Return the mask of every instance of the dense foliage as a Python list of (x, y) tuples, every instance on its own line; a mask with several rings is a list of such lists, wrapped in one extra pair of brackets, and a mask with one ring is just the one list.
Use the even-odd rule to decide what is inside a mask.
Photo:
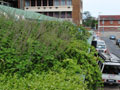
[(83, 14), (83, 26), (88, 27), (92, 28), (90, 29), (95, 29), (96, 25), (98, 24), (98, 20), (94, 17), (93, 17), (89, 11), (85, 11)]
[[(4, 18), (1, 14), (0, 19), (0, 89), (3, 90), (88, 90), (86, 89), (92, 90), (96, 90), (97, 87), (101, 85), (101, 74), (98, 67), (96, 60), (96, 57), (94, 56), (95, 50), (87, 43), (87, 39), (88, 39), (90, 35), (87, 31), (82, 28), (82, 31), (79, 31), (77, 26), (74, 25), (69, 22), (68, 22), (46, 21), (38, 23), (35, 21), (16, 21), (13, 19)], [(91, 48), (91, 52), (89, 54), (88, 51), (89, 48)], [(85, 76), (85, 81), (84, 79)]]

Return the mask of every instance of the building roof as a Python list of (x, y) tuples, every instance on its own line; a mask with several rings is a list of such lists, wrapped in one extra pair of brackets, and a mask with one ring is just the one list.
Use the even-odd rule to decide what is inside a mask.
[(120, 20), (120, 15), (100, 15), (100, 20)]
[(2, 13), (6, 15), (15, 17), (15, 19), (19, 19), (19, 18), (31, 20), (44, 21), (65, 21), (62, 19), (60, 19), (53, 17), (48, 16), (33, 12), (34, 11), (26, 11), (19, 9), (6, 6), (2, 5), (0, 5), (0, 13)]

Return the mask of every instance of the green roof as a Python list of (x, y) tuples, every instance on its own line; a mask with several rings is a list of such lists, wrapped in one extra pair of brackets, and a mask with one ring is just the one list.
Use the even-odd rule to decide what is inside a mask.
[(0, 5), (0, 12), (7, 14), (8, 16), (12, 16), (16, 18), (19, 17), (21, 17), (25, 19), (35, 20), (42, 21), (48, 20), (51, 21), (63, 21), (63, 19), (60, 19), (48, 16), (44, 15), (31, 11), (27, 11), (19, 9), (6, 6), (2, 5)]

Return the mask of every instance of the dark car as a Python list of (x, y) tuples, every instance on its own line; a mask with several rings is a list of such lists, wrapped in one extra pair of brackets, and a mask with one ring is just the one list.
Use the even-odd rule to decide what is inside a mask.
[(116, 41), (116, 45), (119, 45), (120, 43), (120, 39), (117, 39)]
[(114, 40), (116, 39), (116, 36), (114, 35), (110, 35), (109, 39)]

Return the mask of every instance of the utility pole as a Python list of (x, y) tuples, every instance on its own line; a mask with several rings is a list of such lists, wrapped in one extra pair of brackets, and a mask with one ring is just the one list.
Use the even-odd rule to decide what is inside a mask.
[(99, 12), (98, 19), (98, 33), (100, 30), (100, 13), (102, 12)]
[(104, 17), (103, 20), (103, 34), (104, 32), (104, 25), (105, 21), (104, 23)]

